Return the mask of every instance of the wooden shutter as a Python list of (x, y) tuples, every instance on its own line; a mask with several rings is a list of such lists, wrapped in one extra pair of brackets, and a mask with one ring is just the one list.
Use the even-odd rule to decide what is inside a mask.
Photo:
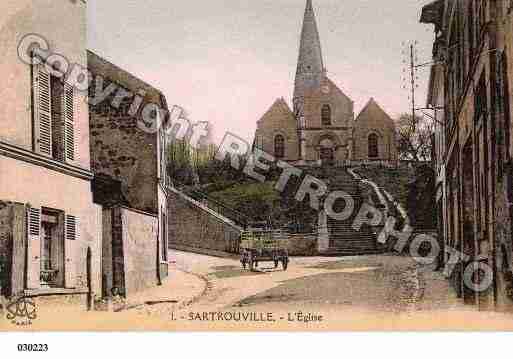
[(77, 240), (78, 232), (78, 219), (74, 216), (70, 215), (66, 215), (66, 221), (65, 225), (66, 229), (66, 240), (70, 240), (72, 241)]
[(40, 234), (41, 220), (41, 213), (40, 209), (36, 208), (29, 208), (27, 211), (27, 232), (29, 236), (29, 239), (39, 239)]
[(76, 145), (76, 133), (74, 124), (75, 110), (74, 91), (73, 87), (66, 83), (64, 85), (63, 107), (64, 125), (65, 151), (65, 158), (67, 162), (71, 162), (75, 161)]
[(51, 115), (52, 111), (51, 100), (51, 79), (50, 74), (43, 64), (33, 65), (33, 100), (34, 122), (34, 148), (35, 152), (51, 157), (52, 155), (52, 120)]
[(77, 284), (76, 283), (76, 267), (75, 263), (77, 254), (76, 251), (78, 247), (76, 246), (76, 242), (79, 236), (79, 229), (78, 218), (72, 215), (65, 215), (65, 266), (64, 270), (65, 276), (65, 288), (75, 288)]
[(36, 289), (40, 287), (40, 273), (41, 241), (40, 237), (41, 233), (41, 210), (38, 208), (28, 208), (27, 211), (27, 288), (32, 289)]

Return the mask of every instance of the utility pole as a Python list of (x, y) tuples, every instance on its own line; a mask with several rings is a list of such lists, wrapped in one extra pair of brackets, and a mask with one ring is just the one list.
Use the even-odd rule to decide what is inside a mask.
[(410, 45), (410, 63), (411, 85), (411, 91), (412, 113), (412, 119), (413, 131), (415, 134), (416, 128), (416, 117), (415, 112), (416, 114), (415, 99), (415, 88), (416, 84), (415, 71), (416, 67), (415, 66), (414, 47), (413, 43), (411, 44)]
[[(416, 131), (417, 124), (416, 115), (417, 110), (420, 110), (416, 106), (416, 89), (418, 86), (417, 79), (418, 81), (417, 72), (418, 68), (427, 65), (425, 64), (417, 65), (417, 51), (416, 47), (417, 41), (408, 42), (408, 46), (406, 48), (406, 43), (402, 42), (405, 47), (402, 51), (403, 57), (404, 55), (403, 62), (404, 66), (403, 71), (403, 88), (405, 91), (409, 85), (409, 99), (411, 102), (411, 106), (412, 126), (413, 131)], [(407, 75), (409, 72), (409, 76)]]
[[(417, 111), (421, 111), (421, 113), (437, 123), (436, 116), (436, 110), (444, 109), (440, 107), (435, 108), (431, 107), (416, 107), (416, 90), (419, 86), (417, 82), (418, 78), (417, 73), (418, 69), (429, 68), (443, 63), (435, 61), (430, 61), (418, 64), (417, 51), (416, 47), (417, 41), (409, 43), (407, 54), (409, 59), (404, 58), (403, 63), (405, 67), (403, 70), (403, 89), (407, 89), (407, 80), (409, 83), (410, 89), (411, 113), (413, 130), (416, 131), (418, 123), (416, 115)], [(435, 111), (434, 116), (428, 115), (425, 111)], [(406, 75), (408, 64), (409, 66), (409, 82)], [(401, 54), (406, 55), (404, 48)], [(402, 45), (405, 45), (404, 41)]]

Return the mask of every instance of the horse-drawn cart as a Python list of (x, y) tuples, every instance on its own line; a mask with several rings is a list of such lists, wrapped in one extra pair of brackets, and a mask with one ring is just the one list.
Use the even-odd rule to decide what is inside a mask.
[(240, 260), (243, 268), (253, 270), (258, 267), (259, 262), (268, 261), (274, 262), (274, 266), (276, 269), (281, 261), (284, 270), (287, 270), (289, 259), (287, 249), (287, 240), (281, 231), (277, 231), (260, 229), (251, 229), (242, 233), (240, 249)]

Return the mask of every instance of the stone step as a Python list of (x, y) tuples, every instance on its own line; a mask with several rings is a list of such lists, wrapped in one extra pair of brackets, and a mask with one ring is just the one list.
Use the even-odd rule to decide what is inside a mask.
[(371, 233), (360, 232), (354, 231), (350, 231), (352, 232), (340, 232), (332, 233), (334, 232), (329, 233), (330, 237), (335, 238), (345, 238), (350, 241), (351, 240), (359, 240), (363, 238), (375, 239), (377, 236)]
[[(376, 235), (370, 231), (370, 228), (366, 227), (359, 231), (354, 230), (352, 227), (355, 214), (345, 221), (338, 221), (328, 217), (328, 227), (330, 243), (330, 249), (322, 254), (324, 255), (345, 256), (353, 256), (369, 254), (378, 254), (384, 252), (378, 249), (378, 243), (376, 239)], [(344, 169), (330, 169), (323, 171), (318, 171), (318, 178), (328, 178), (327, 182), (329, 188), (329, 192), (338, 191), (343, 191), (351, 195), (355, 203), (355, 209), (358, 210), (364, 202), (360, 190), (359, 181), (355, 179)]]
[(371, 236), (365, 237), (354, 237), (356, 236), (350, 237), (344, 237), (344, 238), (340, 236), (330, 236), (330, 240), (334, 241), (338, 241), (346, 243), (363, 242), (371, 242), (375, 243), (377, 242), (376, 237), (369, 237)]
[(328, 234), (332, 237), (342, 237), (351, 239), (352, 235), (354, 239), (367, 238), (375, 238), (377, 237), (374, 233), (365, 231), (361, 231), (350, 230), (346, 231), (333, 231)]
[(329, 251), (335, 252), (356, 253), (374, 253), (379, 251), (381, 250), (376, 247), (357, 247), (353, 248), (345, 247), (339, 247), (333, 246), (329, 248)]
[(331, 233), (342, 232), (355, 232), (355, 231), (352, 227), (352, 223), (345, 226), (330, 226), (328, 223), (328, 229)]
[(334, 248), (336, 249), (330, 249), (325, 252), (321, 253), (326, 256), (337, 256), (343, 257), (367, 255), (376, 254), (381, 254), (385, 252), (382, 250), (377, 249), (371, 250), (352, 250), (338, 249)]
[(330, 238), (330, 242), (346, 246), (357, 245), (369, 245), (367, 244), (377, 245), (378, 242), (373, 238), (354, 239), (334, 238)]
[(335, 245), (330, 245), (330, 250), (345, 251), (371, 251), (378, 250), (378, 247), (376, 246), (351, 246), (351, 247)]
[(330, 243), (333, 243), (338, 245), (347, 246), (351, 246), (356, 245), (354, 246), (361, 245), (378, 245), (376, 244), (379, 243), (372, 239), (366, 239), (359, 241), (354, 241), (348, 242), (347, 240), (336, 238), (338, 239), (330, 238)]

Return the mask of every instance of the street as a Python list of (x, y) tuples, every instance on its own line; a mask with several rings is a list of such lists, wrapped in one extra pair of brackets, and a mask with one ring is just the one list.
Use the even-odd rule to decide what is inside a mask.
[[(243, 270), (237, 258), (220, 258), (190, 253), (173, 251), (170, 257), (175, 259), (177, 269), (191, 274), (205, 283), (202, 291), (186, 306), (159, 304), (136, 309), (139, 313), (158, 318), (173, 317), (181, 328), (190, 330), (203, 329), (248, 330), (263, 328), (271, 330), (312, 330), (323, 329), (370, 330), (405, 330), (409, 329), (428, 330), (436, 328), (461, 329), (504, 327), (513, 327), (513, 318), (500, 314), (476, 312), (474, 308), (463, 305), (440, 272), (433, 272), (432, 266), (419, 265), (409, 257), (390, 255), (376, 255), (356, 257), (306, 257), (292, 258), (287, 271), (282, 271), (281, 264), (276, 270), (271, 262), (262, 262), (256, 272)], [(237, 313), (250, 313), (254, 316), (238, 318)]]
[(510, 314), (477, 312), (475, 308), (463, 305), (440, 273), (432, 271), (432, 266), (418, 265), (411, 257), (391, 255), (374, 255), (355, 257), (292, 257), (287, 271), (283, 271), (281, 265), (276, 270), (271, 262), (260, 263), (257, 271), (243, 270), (237, 257), (223, 258), (176, 251), (170, 251), (170, 257), (173, 262), (168, 279), (161, 286), (143, 291), (132, 296), (121, 311), (86, 311), (69, 303), (52, 300), (38, 299), (38, 316), (29, 327), (0, 326), (10, 330), (172, 330), (288, 330), (426, 330), (443, 329), (476, 330), (513, 329), (513, 318)]

